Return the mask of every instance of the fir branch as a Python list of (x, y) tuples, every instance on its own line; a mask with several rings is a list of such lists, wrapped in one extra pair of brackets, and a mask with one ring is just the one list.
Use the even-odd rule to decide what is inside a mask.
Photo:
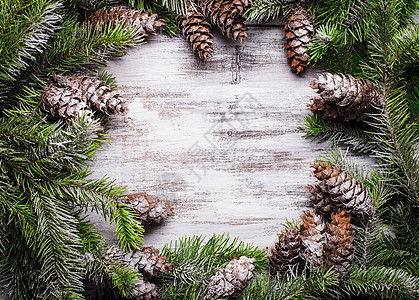
[(269, 20), (276, 19), (284, 15), (284, 7), (288, 1), (284, 0), (259, 0), (253, 4), (251, 8), (246, 12), (247, 19), (251, 21), (264, 22)]
[(166, 282), (161, 293), (162, 299), (174, 299), (178, 297), (186, 299), (200, 299), (198, 298), (190, 298), (199, 295), (205, 295), (207, 285), (211, 276), (219, 269), (225, 267), (233, 258), (237, 258), (241, 256), (254, 257), (257, 261), (254, 263), (256, 271), (261, 271), (267, 268), (267, 260), (265, 252), (251, 245), (245, 245), (236, 238), (231, 241), (229, 237), (224, 235), (215, 235), (204, 244), (204, 237), (195, 236), (188, 238), (181, 238), (180, 240), (165, 246), (162, 251), (162, 255), (167, 257), (167, 261), (172, 264), (172, 268), (167, 275), (165, 273)]
[(374, 143), (374, 139), (371, 133), (357, 124), (339, 122), (334, 120), (321, 118), (316, 113), (304, 117), (305, 121), (304, 125), (299, 129), (306, 134), (303, 136), (320, 142), (325, 140), (331, 142), (333, 147), (341, 143), (345, 144), (353, 150), (363, 153), (370, 153), (378, 146)]
[(394, 269), (376, 266), (365, 268), (353, 267), (348, 275), (348, 278), (344, 281), (343, 286), (345, 291), (354, 296), (360, 296), (384, 299), (416, 299), (419, 295), (419, 278), (411, 275), (404, 271), (399, 269)]

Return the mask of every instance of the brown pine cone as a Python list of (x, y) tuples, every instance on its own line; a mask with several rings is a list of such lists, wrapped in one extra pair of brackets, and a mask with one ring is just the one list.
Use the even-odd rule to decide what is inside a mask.
[(129, 9), (122, 6), (118, 6), (107, 9), (103, 8), (93, 13), (87, 20), (93, 27), (100, 23), (105, 24), (118, 25), (124, 23), (137, 27), (141, 27), (144, 35), (150, 34), (154, 34), (161, 29), (161, 27), (165, 25), (165, 21), (158, 18), (157, 14), (150, 14), (146, 11), (133, 9)]
[(185, 37), (193, 51), (197, 53), (200, 59), (206, 60), (210, 58), (213, 54), (214, 50), (212, 46), (213, 42), (213, 36), (210, 32), (210, 24), (206, 21), (204, 16), (199, 6), (195, 5), (191, 3), (188, 3), (187, 8), (185, 15), (179, 15), (177, 18), (177, 22), (182, 31), (182, 33)]
[(357, 79), (350, 75), (340, 74), (324, 73), (320, 75), (318, 80), (313, 80), (311, 87), (317, 90), (319, 96), (312, 99), (312, 103), (308, 105), (311, 111), (316, 113), (325, 118), (328, 117), (342, 121), (361, 120), (373, 109), (373, 106), (382, 106), (378, 94), (370, 82), (362, 79)]
[(309, 264), (314, 264), (314, 266), (318, 267), (322, 265), (324, 261), (323, 252), (323, 248), (326, 241), (324, 233), (325, 226), (320, 216), (316, 214), (312, 210), (308, 212), (302, 212), (304, 213), (301, 217), (303, 223), (301, 227), (301, 232), (302, 248), (301, 257)]
[(308, 53), (308, 47), (314, 34), (313, 20), (310, 14), (308, 13), (306, 8), (300, 6), (291, 11), (287, 19), (284, 29), (286, 33), (285, 36), (286, 41), (285, 48), (287, 54), (287, 58), (290, 63), (291, 70), (298, 75), (306, 68), (310, 57)]
[(316, 210), (327, 216), (332, 212), (336, 212), (339, 208), (344, 210), (353, 215), (364, 217), (370, 216), (373, 212), (373, 201), (369, 194), (368, 189), (355, 179), (350, 177), (336, 166), (329, 163), (325, 165), (321, 161), (312, 165), (315, 170), (313, 175), (320, 180), (322, 181), (315, 186), (309, 186), (309, 189), (312, 194), (310, 198)]
[(326, 239), (327, 241), (324, 247), (324, 256), (326, 260), (326, 265), (333, 268), (342, 276), (346, 275), (350, 270), (354, 253), (353, 245), (354, 233), (351, 229), (350, 216), (346, 216), (345, 211), (339, 209), (339, 212), (331, 215), (332, 221), (328, 226), (328, 229), (326, 233)]
[(248, 28), (243, 24), (244, 19), (240, 15), (251, 5), (250, 1), (234, 0), (204, 0), (201, 6), (203, 13), (207, 18), (211, 24), (218, 26), (224, 34), (226, 34), (229, 39), (238, 40), (241, 44), (247, 36), (246, 30), (247, 32)]
[(291, 268), (302, 262), (300, 255), (302, 247), (301, 237), (297, 228), (292, 227), (287, 229), (282, 233), (278, 236), (278, 240), (274, 246), (271, 250), (271, 254), (269, 257), (269, 262), (270, 272), (274, 277), (278, 272), (281, 276), (290, 271)]
[(166, 257), (159, 255), (159, 250), (148, 247), (144, 247), (139, 250), (135, 250), (127, 253), (122, 252), (122, 251), (119, 247), (115, 245), (109, 249), (105, 256), (105, 260), (116, 260), (121, 261), (125, 264), (131, 267), (135, 270), (145, 275), (153, 277), (170, 270), (171, 265), (166, 262)]
[(139, 219), (146, 224), (159, 224), (170, 215), (174, 214), (173, 213), (173, 207), (171, 207), (169, 202), (161, 200), (154, 196), (150, 195), (146, 193), (136, 193), (125, 196), (118, 201), (132, 208), (135, 212), (135, 216)]

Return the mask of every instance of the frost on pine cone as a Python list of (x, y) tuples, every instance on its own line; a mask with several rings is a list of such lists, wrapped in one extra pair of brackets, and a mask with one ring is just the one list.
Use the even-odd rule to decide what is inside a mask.
[(316, 210), (321, 213), (328, 216), (330, 213), (335, 212), (340, 208), (353, 215), (362, 216), (368, 216), (372, 214), (373, 210), (373, 202), (368, 190), (364, 185), (354, 178), (351, 178), (344, 172), (336, 166), (332, 165), (330, 162), (326, 165), (321, 161), (312, 165), (314, 169), (314, 176), (321, 181), (320, 183), (315, 186), (309, 186), (309, 189), (312, 195), (310, 198)]
[(217, 271), (214, 276), (211, 277), (209, 283), (207, 293), (203, 300), (226, 299), (231, 299), (237, 297), (240, 293), (254, 276), (253, 272), (255, 259), (253, 258), (248, 258), (245, 256), (241, 256), (239, 260), (234, 259), (224, 268)]
[(274, 276), (278, 273), (282, 275), (286, 273), (291, 269), (298, 264), (302, 262), (300, 255), (302, 244), (301, 237), (297, 228), (292, 227), (287, 229), (282, 233), (278, 236), (278, 240), (274, 246), (271, 250), (271, 254), (269, 257), (269, 261), (270, 273)]
[(306, 213), (305, 211), (301, 218), (303, 222), (301, 230), (302, 249), (301, 256), (305, 261), (307, 263), (313, 263), (315, 267), (321, 266), (324, 260), (323, 255), (323, 248), (326, 240), (324, 234), (325, 226), (322, 220), (321, 216), (318, 215), (312, 210)]
[(135, 212), (136, 217), (146, 224), (159, 224), (170, 215), (173, 214), (173, 207), (171, 207), (168, 201), (161, 200), (154, 196), (150, 195), (146, 193), (136, 193), (125, 196), (118, 201), (132, 208)]
[(112, 114), (126, 111), (125, 103), (116, 92), (111, 90), (110, 86), (106, 85), (99, 81), (86, 76), (76, 76), (68, 77), (60, 75), (54, 75), (50, 77), (50, 85), (44, 88), (43, 101), (48, 111), (54, 116), (66, 119), (73, 117), (82, 110), (89, 109), (107, 114)]
[(370, 82), (362, 79), (357, 79), (350, 75), (340, 74), (332, 74), (327, 72), (320, 75), (318, 80), (312, 80), (311, 87), (318, 90), (319, 97), (312, 98), (312, 103), (308, 105), (311, 111), (317, 113), (322, 117), (328, 117), (338, 119), (342, 121), (359, 120), (365, 117), (367, 112), (373, 108), (373, 105), (380, 106), (380, 101), (377, 93)]
[(141, 27), (142, 31), (141, 33), (145, 35), (150, 34), (156, 34), (165, 23), (164, 20), (158, 18), (157, 14), (151, 14), (147, 12), (142, 10), (130, 9), (120, 6), (107, 9), (103, 8), (93, 13), (87, 20), (92, 26), (96, 26), (98, 24), (104, 24), (119, 25), (125, 23), (137, 27)]
[(247, 0), (202, 0), (202, 10), (205, 16), (210, 20), (211, 24), (218, 26), (225, 35), (230, 39), (237, 40), (242, 43), (247, 36), (246, 30), (247, 32), (248, 28), (243, 24), (244, 18), (240, 16), (246, 9), (250, 7), (251, 2)]
[(185, 37), (193, 51), (197, 53), (200, 59), (206, 60), (210, 58), (214, 50), (212, 46), (213, 42), (212, 40), (213, 36), (210, 32), (210, 23), (207, 22), (199, 7), (190, 3), (187, 6), (186, 14), (177, 16), (177, 23), (181, 29), (182, 33)]
[(286, 42), (285, 47), (287, 54), (287, 58), (290, 64), (291, 70), (298, 75), (306, 68), (310, 57), (308, 53), (308, 46), (312, 38), (314, 33), (313, 20), (311, 16), (304, 7), (300, 6), (291, 11), (287, 19), (284, 29), (286, 34), (285, 35)]
[(117, 260), (122, 262), (137, 271), (150, 277), (156, 276), (169, 270), (171, 266), (170, 264), (166, 262), (166, 257), (159, 255), (159, 250), (148, 247), (144, 247), (139, 250), (135, 250), (127, 253), (124, 253), (118, 246), (112, 246), (107, 252), (105, 256), (105, 260)]
[(328, 225), (328, 229), (326, 233), (326, 239), (327, 241), (324, 247), (324, 254), (327, 266), (332, 267), (342, 276), (346, 275), (349, 271), (351, 267), (351, 263), (354, 255), (353, 243), (354, 237), (354, 233), (351, 229), (351, 222), (350, 224), (351, 217), (346, 215), (345, 211), (343, 210), (331, 215), (332, 222)]

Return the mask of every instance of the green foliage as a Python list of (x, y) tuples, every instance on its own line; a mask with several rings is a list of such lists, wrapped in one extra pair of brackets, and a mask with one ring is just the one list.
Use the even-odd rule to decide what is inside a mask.
[(219, 269), (224, 267), (234, 258), (238, 258), (242, 256), (252, 257), (256, 259), (255, 266), (255, 272), (261, 272), (267, 268), (267, 260), (265, 252), (249, 244), (245, 245), (236, 238), (231, 241), (229, 237), (224, 235), (215, 235), (205, 242), (205, 238), (201, 236), (195, 236), (188, 238), (181, 238), (180, 240), (165, 246), (162, 251), (162, 255), (167, 257), (167, 261), (172, 264), (172, 269), (165, 276), (165, 283), (161, 295), (161, 299), (201, 299), (206, 293), (206, 288), (209, 282), (210, 277)]
[(251, 300), (267, 299), (278, 300), (284, 299), (291, 300), (304, 300), (319, 299), (328, 289), (332, 289), (337, 287), (339, 283), (339, 279), (337, 274), (332, 269), (326, 270), (318, 269), (320, 270), (312, 270), (301, 275), (289, 274), (283, 278), (272, 278), (261, 276), (255, 279), (240, 299)]
[[(133, 249), (141, 247), (143, 230), (140, 224), (134, 221), (129, 210), (116, 204), (116, 200), (124, 194), (125, 189), (117, 186), (107, 178), (87, 179), (91, 174), (88, 165), (96, 149), (104, 140), (101, 123), (90, 115), (81, 115), (65, 123), (57, 122), (43, 112), (41, 103), (42, 91), (49, 75), (58, 73), (71, 74), (75, 72), (94, 72), (97, 67), (105, 65), (109, 57), (124, 55), (127, 47), (143, 43), (139, 29), (123, 25), (113, 28), (104, 26), (92, 28), (78, 20), (57, 1), (37, 0), (5, 0), (0, 9), (0, 110), (0, 288), (9, 299), (81, 299), (85, 280), (94, 278), (99, 282), (109, 277), (116, 284), (130, 286), (131, 278), (123, 268), (113, 268), (101, 258), (105, 252), (105, 241), (94, 227), (83, 216), (93, 210), (117, 224), (116, 231), (124, 249)], [(103, 74), (102, 78), (110, 83), (114, 81), (111, 76)], [(128, 289), (121, 290), (122, 293), (130, 294)], [(73, 1), (75, 5), (84, 1)]]
[(247, 15), (249, 20), (253, 21), (262, 22), (282, 17), (284, 13), (284, 6), (288, 2), (284, 0), (260, 0), (255, 2), (253, 6), (248, 10)]

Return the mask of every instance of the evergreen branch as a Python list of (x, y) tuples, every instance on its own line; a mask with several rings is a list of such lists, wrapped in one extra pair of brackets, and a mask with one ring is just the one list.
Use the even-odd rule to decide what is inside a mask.
[(162, 255), (167, 257), (167, 261), (172, 264), (172, 269), (165, 276), (167, 282), (164, 286), (163, 290), (161, 294), (162, 299), (172, 299), (177, 297), (181, 297), (185, 299), (200, 299), (198, 298), (190, 298), (199, 295), (205, 295), (207, 285), (211, 276), (219, 269), (225, 267), (233, 258), (237, 258), (241, 256), (254, 257), (257, 261), (254, 263), (256, 271), (263, 271), (267, 266), (267, 261), (265, 252), (249, 244), (239, 243), (237, 238), (231, 241), (229, 237), (224, 235), (215, 235), (204, 244), (204, 237), (200, 236), (195, 236), (188, 238), (181, 238), (180, 240), (165, 246), (162, 251)]
[(332, 146), (336, 146), (340, 143), (343, 143), (353, 150), (363, 153), (371, 153), (373, 149), (377, 148), (372, 135), (360, 126), (358, 124), (346, 123), (336, 121), (319, 117), (316, 113), (312, 115), (304, 117), (305, 121), (304, 125), (299, 129), (305, 133), (304, 138), (311, 138), (320, 142), (325, 140), (331, 142)]
[(286, 5), (287, 1), (281, 0), (258, 0), (246, 13), (247, 19), (251, 21), (264, 22), (269, 20), (276, 19), (284, 15), (284, 5)]
[(404, 271), (399, 269), (394, 269), (383, 267), (371, 267), (365, 268), (353, 267), (348, 275), (348, 277), (343, 284), (344, 289), (351, 295), (385, 299), (417, 299), (419, 292), (419, 278), (411, 275)]
[(62, 19), (62, 6), (55, 1), (47, 0), (39, 0), (35, 1), (25, 0), (18, 1), (14, 0), (6, 0), (2, 2), (0, 12), (0, 87), (3, 87), (6, 82), (14, 81), (22, 70), (35, 60), (36, 55), (43, 52), (49, 39), (53, 36), (54, 32), (59, 29), (59, 23)]
[(254, 280), (248, 289), (244, 293), (241, 299), (248, 300), (270, 299), (275, 300), (304, 300), (319, 299), (319, 297), (329, 289), (337, 288), (339, 282), (337, 274), (331, 269), (328, 270), (311, 270), (309, 276), (306, 272), (298, 276), (295, 274), (289, 274), (284, 278), (280, 279), (280, 278), (271, 279), (264, 276), (260, 276)]
[(118, 208), (115, 216), (112, 221), (115, 222), (115, 229), (118, 236), (119, 241), (121, 245), (121, 249), (125, 252), (128, 252), (135, 249), (140, 249), (143, 243), (143, 236), (144, 230), (140, 222), (134, 218), (134, 214), (129, 207), (121, 203), (118, 203)]
[(187, 1), (185, 0), (161, 0), (162, 5), (168, 9), (170, 11), (172, 11), (176, 13), (176, 15), (181, 15), (185, 14), (186, 10)]

